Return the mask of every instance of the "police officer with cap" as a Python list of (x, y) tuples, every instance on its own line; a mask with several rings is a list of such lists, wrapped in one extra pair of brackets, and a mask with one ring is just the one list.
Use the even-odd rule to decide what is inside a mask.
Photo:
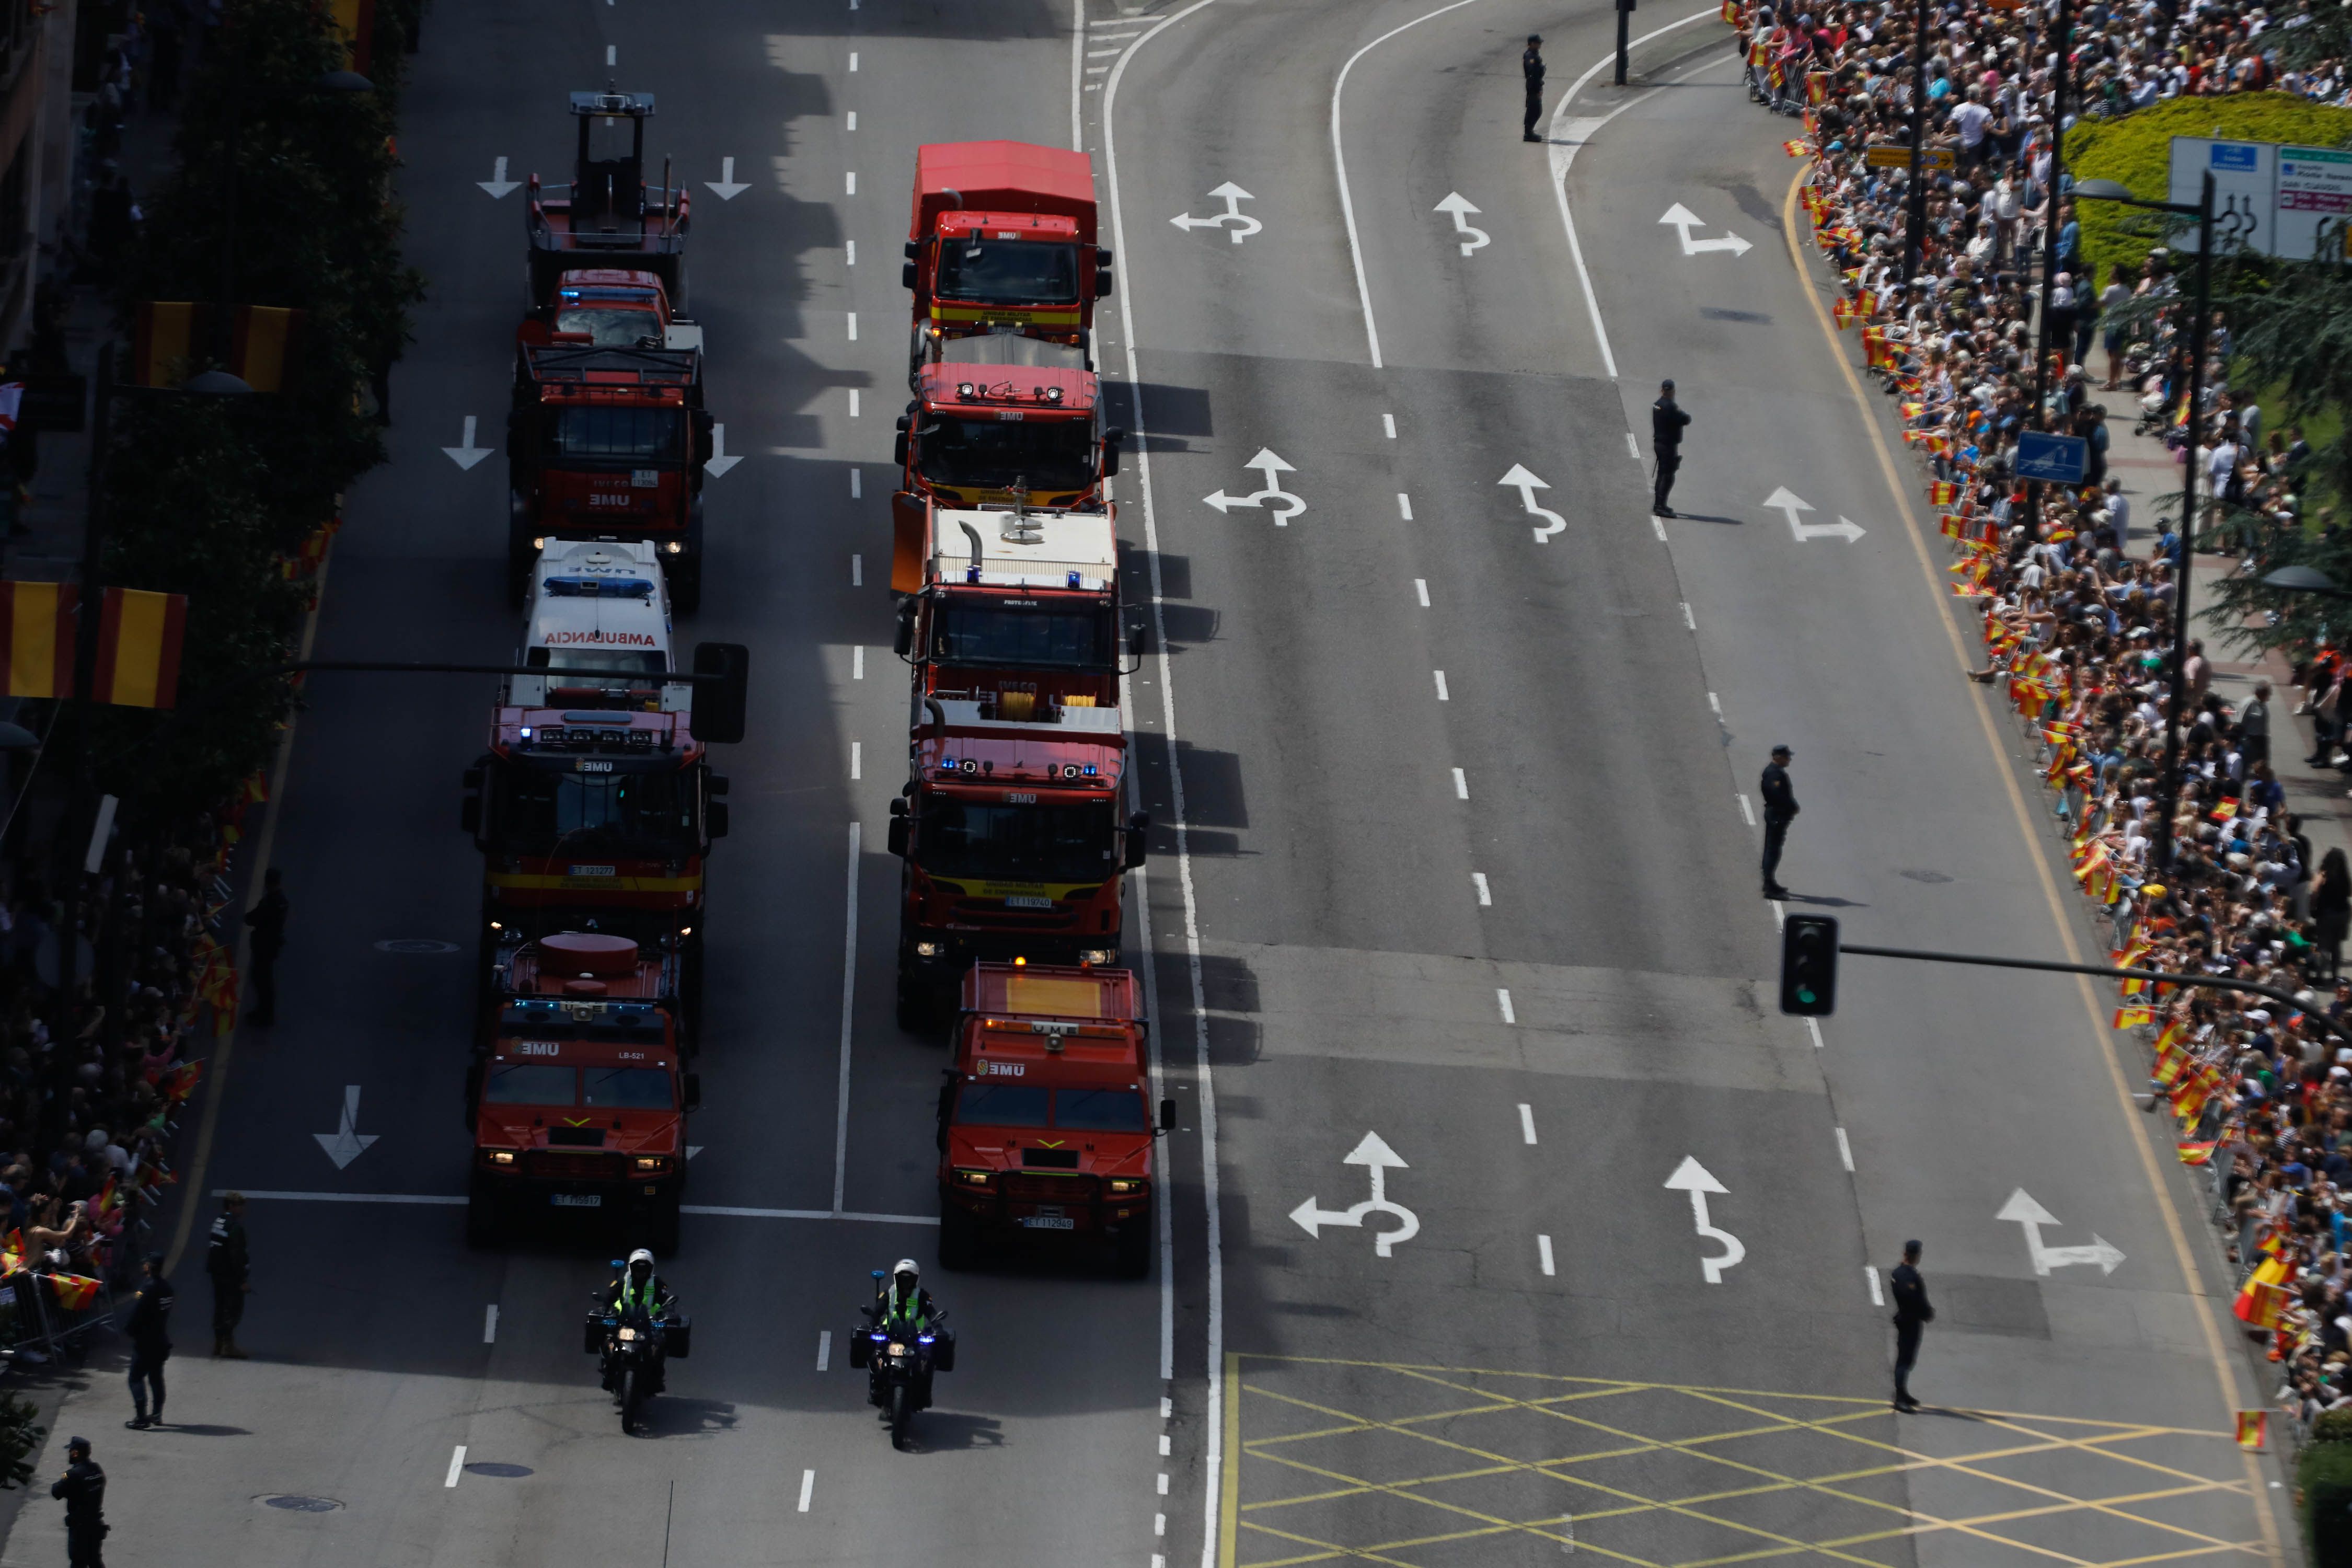
[(1522, 61), (1526, 97), (1523, 128), (1523, 141), (1535, 143), (1544, 139), (1537, 133), (1536, 126), (1541, 113), (1546, 67), (1539, 51), (1542, 40), (1538, 35), (1530, 34), (1528, 37)]
[(1762, 773), (1759, 783), (1764, 819), (1764, 842), (1761, 858), (1763, 897), (1769, 900), (1784, 900), (1790, 896), (1776, 878), (1788, 826), (1800, 811), (1787, 769), (1793, 753), (1787, 744), (1773, 746), (1769, 762)]
[(68, 1467), (52, 1487), (52, 1497), (65, 1501), (69, 1568), (102, 1568), (101, 1543), (109, 1530), (103, 1520), (103, 1504), (106, 1483), (105, 1472), (91, 1459), (91, 1446), (88, 1438), (77, 1436), (69, 1439), (67, 1447)]
[(1675, 384), (1670, 379), (1663, 381), (1661, 395), (1653, 406), (1653, 438), (1655, 469), (1653, 515), (1665, 520), (1676, 517), (1667, 502), (1680, 462), (1679, 448), (1685, 428), (1692, 422), (1690, 415), (1680, 409), (1675, 398)]

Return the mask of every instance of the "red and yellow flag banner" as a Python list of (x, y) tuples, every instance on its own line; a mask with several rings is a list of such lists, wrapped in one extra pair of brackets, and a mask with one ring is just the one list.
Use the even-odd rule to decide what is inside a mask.
[[(103, 591), (92, 697), (104, 703), (168, 709), (175, 704), (187, 604), (185, 595), (110, 587)], [(79, 588), (70, 584), (0, 582), (0, 693), (21, 698), (60, 698), (73, 695)]]

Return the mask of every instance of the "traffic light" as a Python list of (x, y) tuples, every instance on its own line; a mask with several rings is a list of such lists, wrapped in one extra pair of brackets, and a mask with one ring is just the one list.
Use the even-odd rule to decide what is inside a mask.
[(1834, 1013), (1840, 925), (1834, 917), (1790, 914), (1785, 919), (1781, 956), (1780, 1009), (1785, 1015), (1824, 1017)]

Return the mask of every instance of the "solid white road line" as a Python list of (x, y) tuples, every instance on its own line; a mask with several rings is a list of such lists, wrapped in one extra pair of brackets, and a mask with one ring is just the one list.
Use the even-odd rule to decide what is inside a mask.
[(814, 1469), (803, 1469), (796, 1510), (804, 1513), (810, 1511), (814, 1476)]
[(1440, 669), (1433, 671), (1437, 700), (1441, 701), (1451, 700), (1444, 672)]
[(1345, 163), (1341, 132), (1341, 100), (1346, 82), (1356, 62), (1379, 45), (1424, 21), (1470, 4), (1473, 0), (1455, 0), (1393, 28), (1361, 47), (1345, 62), (1334, 82), (1329, 109), (1330, 135), (1346, 233), (1365, 327), (1370, 362), (1374, 369), (1383, 364)]
[(1845, 1171), (1851, 1173), (1856, 1170), (1847, 1133), (1843, 1127), (1836, 1127), (1834, 1131), (1842, 1163)]
[(1539, 1234), (1537, 1238), (1541, 1273), (1547, 1277), (1555, 1277), (1556, 1272), (1551, 1237), (1548, 1235)]
[(1492, 902), (1490, 890), (1486, 877), (1484, 873), (1473, 872), (1472, 879), (1480, 907), (1490, 907)]
[(1502, 1020), (1507, 1025), (1516, 1025), (1516, 1018), (1510, 994), (1507, 988), (1497, 988), (1496, 994)]
[(453, 1454), (445, 1480), (445, 1488), (453, 1489), (457, 1486), (463, 1468), (467, 1448), (463, 1444), (454, 1447)]
[(1751, 829), (1758, 825), (1748, 798), (1742, 791), (1737, 796), (1745, 822)]
[(1469, 796), (1465, 772), (1462, 768), (1457, 767), (1451, 770), (1457, 799), (1467, 800)]
[(1885, 1303), (1881, 1289), (1878, 1272), (1874, 1266), (1865, 1266), (1864, 1269), (1873, 1305), (1876, 1307), (1883, 1307)]
[(841, 1005), (836, 1121), (836, 1153), (833, 1194), (833, 1214), (843, 1214), (850, 1100), (850, 1082), (858, 929), (858, 879), (860, 868), (862, 825), (855, 820), (848, 826), (844, 975)]
[(1416, 578), (1414, 584), (1419, 605), (1423, 607), (1430, 607), (1431, 602), (1425, 579)]
[(821, 1331), (814, 1369), (821, 1373), (828, 1370), (832, 1340), (832, 1331)]
[(486, 1306), (486, 1313), (483, 1343), (495, 1343), (499, 1308), (494, 1302)]
[(862, 780), (862, 742), (853, 742), (851, 745), (850, 768), (850, 777), (852, 781)]
[(1538, 1142), (1533, 1118), (1531, 1104), (1521, 1103), (1517, 1106), (1524, 1142), (1531, 1147)]
[(1074, 150), (1083, 152), (1086, 148), (1082, 113), (1084, 99), (1081, 89), (1083, 79), (1082, 68), (1087, 54), (1087, 0), (1073, 0), (1073, 28), (1071, 37), (1071, 58), (1070, 144)]

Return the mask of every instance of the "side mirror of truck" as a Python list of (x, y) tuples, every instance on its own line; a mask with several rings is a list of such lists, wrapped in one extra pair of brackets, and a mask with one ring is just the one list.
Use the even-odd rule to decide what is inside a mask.
[(918, 288), (918, 267), (916, 262), (908, 260), (902, 263), (901, 275), (901, 288), (912, 291)]
[(908, 463), (909, 441), (902, 422), (900, 430), (894, 439), (892, 462), (894, 466), (903, 470)]
[(698, 1073), (688, 1073), (683, 1076), (683, 1109), (688, 1111), (698, 1110), (701, 1103), (701, 1084)]
[(709, 410), (698, 409), (693, 412), (693, 424), (695, 448), (695, 463), (699, 464), (708, 463), (715, 454), (715, 417)]
[(730, 830), (730, 808), (727, 802), (715, 800), (709, 803), (707, 809), (707, 819), (709, 837), (714, 840), (727, 837)]
[(908, 854), (910, 820), (903, 816), (894, 816), (889, 822), (887, 832), (886, 847), (887, 854), (903, 859)]
[(920, 254), (921, 241), (909, 240), (903, 243), (903, 256), (909, 261), (918, 259)]
[(897, 656), (906, 659), (910, 654), (913, 644), (919, 603), (910, 595), (898, 606), (894, 643), (894, 650)]
[(888, 802), (887, 814), (891, 818), (902, 818), (908, 815), (908, 805), (904, 796), (895, 796)]
[(1113, 271), (1108, 267), (1097, 267), (1095, 282), (1095, 297), (1099, 300), (1110, 296), (1113, 290)]
[(1125, 868), (1132, 869), (1140, 868), (1146, 864), (1148, 854), (1148, 837), (1151, 820), (1149, 813), (1137, 813), (1131, 817), (1126, 832), (1125, 858)]
[(1160, 1133), (1174, 1131), (1177, 1122), (1177, 1105), (1173, 1098), (1164, 1098), (1160, 1101), (1158, 1127)]

